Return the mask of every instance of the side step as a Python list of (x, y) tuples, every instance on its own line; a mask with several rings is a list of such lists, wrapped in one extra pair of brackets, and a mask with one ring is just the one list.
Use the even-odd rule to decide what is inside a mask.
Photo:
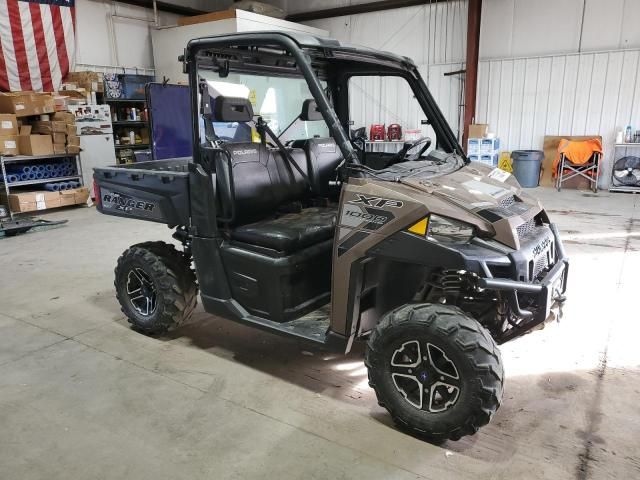
[[(330, 323), (330, 304), (325, 305), (297, 319), (286, 322), (277, 322), (250, 314), (233, 300), (221, 300), (201, 295), (205, 310), (209, 313), (247, 325), (274, 333), (309, 341), (320, 345), (327, 346), (330, 336), (327, 335)], [(336, 340), (332, 339), (332, 345)]]

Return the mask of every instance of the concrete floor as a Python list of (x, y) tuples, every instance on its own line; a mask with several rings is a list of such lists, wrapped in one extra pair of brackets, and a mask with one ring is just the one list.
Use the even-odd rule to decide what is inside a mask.
[(376, 478), (481, 479), (532, 478), (567, 479), (640, 478), (640, 376), (639, 321), (640, 221), (639, 196), (539, 189), (535, 191), (560, 226), (572, 261), (568, 301), (562, 322), (503, 346), (507, 376), (504, 403), (492, 423), (474, 436), (435, 447), (396, 431), (367, 385), (361, 350), (346, 357), (327, 354), (299, 343), (210, 316), (199, 310), (194, 321), (163, 340), (145, 337), (130, 330), (114, 297), (112, 282), (116, 257), (131, 244), (151, 239), (170, 240), (170, 231), (164, 226), (103, 216), (86, 207), (49, 213), (46, 218), (68, 218), (70, 223), (63, 227), (0, 240), (0, 479), (123, 479)]

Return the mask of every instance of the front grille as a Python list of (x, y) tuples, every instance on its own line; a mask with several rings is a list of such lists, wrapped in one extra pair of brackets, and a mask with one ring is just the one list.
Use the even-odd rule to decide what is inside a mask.
[(542, 255), (536, 260), (533, 271), (533, 278), (538, 278), (541, 273), (542, 272), (547, 269), (548, 265), (548, 260), (547, 255)]
[(500, 198), (499, 204), (501, 207), (507, 209), (513, 205), (516, 201), (515, 196), (511, 195), (508, 196), (501, 199)]
[(536, 226), (536, 223), (534, 218), (533, 218), (528, 221), (522, 224), (517, 227), (516, 228), (518, 236), (520, 239), (524, 238), (531, 234), (535, 230)]

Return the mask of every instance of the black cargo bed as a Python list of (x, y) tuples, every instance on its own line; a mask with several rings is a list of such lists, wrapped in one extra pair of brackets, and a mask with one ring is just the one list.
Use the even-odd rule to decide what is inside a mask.
[(188, 225), (190, 216), (189, 197), (189, 166), (193, 160), (189, 157), (134, 163), (94, 169), (94, 179), (97, 187), (96, 202), (98, 210), (105, 214), (165, 223), (171, 226)]

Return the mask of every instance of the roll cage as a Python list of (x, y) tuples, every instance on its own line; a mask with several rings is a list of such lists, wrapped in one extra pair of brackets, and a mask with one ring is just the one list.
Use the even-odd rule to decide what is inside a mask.
[[(198, 38), (190, 41), (180, 59), (183, 63), (183, 71), (188, 74), (190, 85), (198, 85), (198, 70), (202, 68), (218, 72), (223, 78), (230, 72), (303, 77), (331, 133), (347, 163), (359, 163), (358, 156), (354, 149), (349, 136), (349, 116), (348, 79), (355, 75), (398, 76), (406, 80), (427, 117), (427, 121), (434, 130), (438, 141), (436, 147), (450, 153), (455, 153), (467, 159), (454, 134), (421, 77), (415, 64), (408, 58), (364, 48), (343, 45), (336, 41), (312, 36), (278, 32), (257, 32)], [(191, 88), (191, 107), (193, 112), (199, 112), (198, 88)], [(193, 145), (199, 145), (198, 115), (192, 115), (193, 127)], [(202, 164), (202, 152), (195, 148), (193, 154), (196, 163)], [(326, 92), (319, 80), (325, 80), (328, 85)]]

